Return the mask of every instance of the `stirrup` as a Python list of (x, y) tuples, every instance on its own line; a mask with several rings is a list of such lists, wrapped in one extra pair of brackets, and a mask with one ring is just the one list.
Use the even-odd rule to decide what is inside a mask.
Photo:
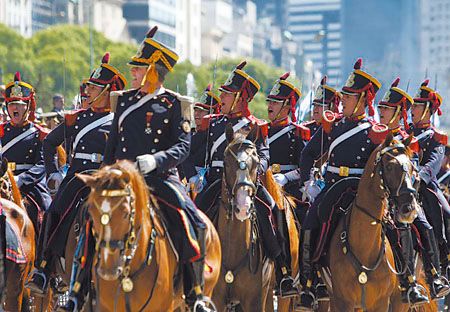
[[(300, 292), (300, 302), (296, 305), (295, 310), (297, 311), (301, 311), (305, 312), (308, 311), (308, 312), (317, 310), (318, 308), (318, 304), (317, 299), (313, 292), (312, 293), (309, 289), (305, 289)], [(312, 298), (313, 304), (312, 302), (312, 307), (305, 307), (300, 305), (302, 304), (301, 299), (302, 295), (308, 295)]]
[(422, 295), (424, 295), (427, 299), (427, 301), (426, 302), (418, 303), (411, 303), (410, 299), (410, 295), (412, 291), (413, 287), (409, 287), (407, 292), (406, 294), (406, 298), (408, 302), (408, 305), (412, 308), (420, 306), (424, 304), (429, 303), (429, 298), (426, 289), (420, 284), (416, 283), (415, 285)]
[[(294, 279), (290, 276), (286, 276), (282, 278), (278, 286), (279, 297), (284, 298), (294, 297), (298, 295), (298, 289), (295, 284), (294, 281)], [(289, 282), (294, 290), (295, 290), (295, 293), (289, 293), (283, 296), (282, 295), (282, 286), (284, 282)]]
[[(446, 277), (445, 277), (441, 275), (434, 280), (434, 281), (438, 281), (443, 285), (447, 285), (448, 288), (447, 291), (444, 292), (440, 294), (435, 294), (435, 298), (442, 298), (447, 296), (450, 292), (450, 287), (449, 282)], [(433, 285), (432, 285), (433, 288), (435, 286)], [(434, 291), (435, 293), (435, 289), (433, 289)], [(432, 283), (434, 284), (434, 282)]]
[[(78, 301), (76, 297), (72, 296), (68, 296), (67, 299), (67, 301), (64, 305), (60, 304), (59, 299), (55, 310), (57, 312), (65, 312), (69, 311), (74, 312), (78, 312)], [(70, 310), (66, 308), (69, 304), (71, 301), (73, 304), (73, 309)]]
[(204, 308), (204, 310), (211, 312), (217, 312), (217, 309), (215, 305), (212, 300), (209, 297), (205, 296), (200, 297), (202, 298), (197, 298), (197, 299), (194, 304), (193, 308), (193, 312), (196, 312), (197, 308), (200, 307)]
[[(25, 287), (29, 289), (36, 295), (44, 295), (47, 291), (49, 285), (48, 284), (48, 279), (44, 272), (42, 272), (38, 269), (34, 269), (31, 273), (30, 277), (25, 284)], [(37, 276), (43, 279), (42, 289), (37, 287), (36, 282), (35, 284), (34, 280)]]

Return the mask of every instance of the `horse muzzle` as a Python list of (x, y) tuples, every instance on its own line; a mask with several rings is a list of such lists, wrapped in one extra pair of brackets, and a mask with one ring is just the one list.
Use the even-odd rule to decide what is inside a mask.
[(123, 270), (119, 268), (109, 269), (105, 269), (101, 267), (98, 267), (96, 271), (99, 277), (104, 280), (107, 281), (114, 281), (118, 279), (122, 273)]
[(409, 199), (405, 201), (399, 201), (397, 204), (397, 210), (396, 217), (399, 222), (408, 224), (413, 223), (413, 222), (417, 216), (417, 211), (418, 205), (414, 195), (410, 194), (409, 195)]
[(254, 189), (249, 185), (242, 185), (237, 188), (235, 194), (234, 207), (234, 211), (236, 218), (242, 222), (250, 218), (251, 210), (253, 206), (253, 201)]

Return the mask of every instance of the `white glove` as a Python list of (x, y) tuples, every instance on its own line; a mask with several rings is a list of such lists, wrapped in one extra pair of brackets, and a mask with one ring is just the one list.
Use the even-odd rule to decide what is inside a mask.
[(418, 174), (421, 180), (426, 184), (428, 184), (430, 182), (431, 178), (428, 172), (423, 168), (419, 170)]
[(321, 189), (315, 182), (315, 180), (309, 180), (305, 182), (305, 184), (304, 191), (310, 202), (313, 202), (314, 200), (321, 191)]
[(144, 154), (136, 157), (136, 164), (139, 171), (143, 174), (147, 174), (151, 172), (156, 169), (156, 161), (153, 155), (148, 154)]
[(49, 176), (47, 179), (47, 187), (52, 191), (57, 191), (63, 179), (63, 174), (58, 171), (49, 175)]
[(275, 181), (280, 185), (283, 186), (288, 183), (288, 180), (284, 174), (278, 173), (274, 175), (274, 177)]
[(19, 189), (22, 185), (21, 180), (20, 180), (18, 175), (15, 175), (13, 176), (16, 183)]

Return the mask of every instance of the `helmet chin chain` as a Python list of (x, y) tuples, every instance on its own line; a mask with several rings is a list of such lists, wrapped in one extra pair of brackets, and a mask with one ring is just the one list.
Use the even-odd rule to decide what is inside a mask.
[(425, 108), (423, 112), (419, 121), (420, 124), (423, 120), (425, 116), (429, 110), (429, 106), (430, 102), (428, 100), (425, 105)]
[(238, 92), (235, 95), (235, 97), (233, 101), (232, 105), (228, 113), (225, 114), (232, 114), (233, 111), (240, 97), (240, 94), (242, 93)]
[(288, 100), (284, 100), (283, 103), (283, 104), (279, 110), (279, 111), (276, 116), (274, 120), (272, 121), (277, 121), (279, 119), (281, 112), (286, 105), (286, 104)]
[(397, 117), (400, 112), (401, 108), (400, 106), (397, 106), (396, 110), (393, 116), (390, 121), (389, 121), (387, 126), (389, 127), (392, 123)]
[[(20, 122), (23, 124), (27, 121), (29, 113), (30, 103), (28, 103), (26, 104), (27, 108), (24, 113)], [(6, 106), (6, 111), (8, 115), (10, 117), (11, 123), (13, 118), (12, 116), (11, 116), (7, 107), (7, 104)]]
[(354, 109), (351, 115), (349, 116), (352, 117), (353, 117), (358, 110), (362, 102), (361, 100), (362, 100), (365, 95), (365, 92), (362, 92), (359, 97), (358, 100), (357, 104)]
[(88, 103), (88, 108), (91, 108), (96, 101), (105, 94), (106, 91), (109, 90), (110, 86), (110, 84), (107, 84), (105, 87), (98, 96), (95, 97), (92, 101)]

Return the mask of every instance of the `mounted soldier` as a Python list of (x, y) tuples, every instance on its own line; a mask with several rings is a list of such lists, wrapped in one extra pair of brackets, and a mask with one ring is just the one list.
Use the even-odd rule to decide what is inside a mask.
[(153, 38), (158, 28), (155, 27), (148, 32), (137, 53), (129, 63), (133, 80), (133, 89), (127, 91), (118, 97), (111, 133), (106, 146), (104, 164), (111, 165), (117, 160), (125, 159), (135, 162), (159, 204), (181, 262), (184, 266), (186, 283), (191, 285), (190, 291), (186, 289), (186, 301), (191, 308), (195, 306), (197, 311), (208, 311), (203, 296), (203, 283), (205, 240), (205, 224), (199, 215), (196, 206), (188, 196), (184, 186), (180, 181), (177, 168), (188, 156), (191, 137), (192, 104), (191, 100), (163, 87), (165, 76), (172, 71), (178, 59), (178, 54)]
[[(301, 183), (305, 183), (305, 191), (309, 197), (314, 199), (304, 222), (301, 256), (301, 281), (302, 287), (300, 307), (306, 309), (311, 309), (315, 304), (316, 298), (312, 287), (316, 272), (315, 266), (312, 261), (314, 252), (319, 256), (325, 242), (325, 235), (332, 231), (336, 220), (336, 207), (327, 207), (337, 202), (345, 209), (353, 200), (357, 185), (357, 179), (346, 179), (350, 177), (358, 178), (362, 174), (366, 163), (371, 154), (384, 138), (387, 132), (387, 127), (378, 124), (366, 117), (366, 107), (372, 117), (374, 113), (373, 104), (374, 97), (381, 85), (377, 79), (361, 69), (362, 60), (358, 59), (351, 74), (342, 90), (343, 117), (339, 122), (335, 122), (335, 113), (330, 111), (324, 113), (326, 117), (322, 122), (325, 135), (317, 132), (303, 149), (300, 160)], [(310, 173), (315, 161), (325, 153), (329, 156), (324, 179), (324, 187), (318, 191), (309, 184)], [(316, 250), (316, 238), (319, 238), (320, 244)]]
[[(102, 58), (102, 63), (91, 75), (87, 83), (86, 92), (89, 108), (65, 113), (64, 122), (54, 129), (46, 138), (43, 145), (47, 183), (50, 189), (56, 193), (51, 206), (45, 215), (43, 224), (38, 243), (38, 256), (36, 262), (36, 270), (32, 273), (27, 286), (37, 294), (44, 295), (47, 291), (51, 274), (55, 272), (55, 260), (65, 256), (65, 248), (69, 231), (81, 205), (87, 197), (90, 189), (79, 179), (74, 174), (83, 172), (91, 173), (99, 168), (103, 159), (103, 154), (113, 118), (110, 108), (109, 94), (113, 91), (122, 90), (127, 82), (124, 76), (115, 68), (109, 64), (109, 52)], [(57, 148), (66, 142), (74, 142), (71, 146), (72, 158), (66, 175), (62, 172), (55, 160)]]
[(303, 123), (302, 125), (309, 128), (311, 137), (320, 129), (324, 115), (324, 111), (331, 111), (337, 114), (336, 118), (338, 118), (339, 110), (339, 106), (341, 99), (341, 95), (338, 91), (327, 84), (327, 76), (324, 76), (316, 90), (312, 104), (312, 120)]
[[(404, 272), (399, 277), (403, 302), (413, 305), (424, 303), (428, 301), (426, 294), (422, 292), (416, 281), (415, 274), (415, 264), (411, 229), (409, 225), (405, 223), (395, 222), (394, 226), (387, 227), (387, 235), (396, 254), (400, 257), (400, 261), (403, 265), (399, 266), (399, 270)], [(450, 290), (445, 280), (440, 277), (439, 271), (440, 267), (439, 252), (432, 227), (427, 220), (425, 214), (420, 209), (416, 218), (413, 224), (419, 232), (420, 236), (422, 250), (421, 254), (424, 265), (424, 269), (430, 289), (432, 299), (444, 296)], [(396, 139), (401, 141), (409, 138), (409, 134), (405, 131), (410, 129), (407, 120), (407, 113), (413, 103), (413, 98), (404, 91), (398, 87), (400, 79), (396, 78), (378, 106), (380, 118), (380, 122), (388, 127), (390, 131), (394, 134)], [(415, 138), (411, 138), (412, 142), (409, 146), (418, 158), (419, 147), (418, 142)], [(403, 127), (399, 124), (402, 120)]]
[(36, 106), (34, 89), (31, 85), (21, 80), (20, 73), (16, 72), (14, 81), (6, 85), (4, 94), (7, 113), (11, 120), (0, 125), (0, 134), (1, 150), (2, 156), (8, 160), (8, 165), (14, 174), (14, 178), (20, 190), (24, 195), (27, 202), (26, 206), (28, 214), (33, 221), (36, 231), (39, 230), (38, 216), (50, 207), (51, 198), (45, 183), (45, 171), (42, 150), (42, 142), (47, 134), (47, 130), (34, 123)]
[(436, 176), (441, 168), (441, 164), (444, 158), (445, 150), (447, 143), (447, 136), (436, 129), (431, 123), (431, 116), (436, 113), (441, 116), (442, 112), (441, 110), (442, 98), (440, 94), (428, 86), (429, 80), (425, 80), (421, 85), (414, 99), (413, 105), (411, 106), (412, 132), (419, 142), (421, 158), (419, 164), (419, 175), (421, 180), (421, 184), (419, 190), (419, 198), (427, 218), (433, 226), (434, 231), (440, 252), (440, 258), (442, 262), (441, 272), (443, 276), (447, 276), (449, 263), (449, 238), (450, 233), (444, 225), (444, 218), (447, 218), (450, 211), (448, 204), (439, 187)]
[(184, 161), (182, 166), (184, 175), (189, 182), (191, 189), (196, 192), (200, 192), (203, 186), (204, 174), (201, 169), (206, 167), (206, 151), (205, 147), (208, 135), (208, 129), (202, 127), (202, 121), (205, 116), (213, 114), (219, 110), (220, 104), (220, 99), (212, 90), (210, 85), (208, 85), (199, 100), (194, 103), (195, 132), (192, 134), (191, 143), (191, 147), (189, 157)]
[[(267, 143), (268, 126), (266, 122), (257, 118), (251, 114), (248, 105), (260, 88), (256, 80), (243, 70), (246, 64), (244, 60), (232, 72), (225, 83), (220, 88), (221, 114), (204, 117), (202, 125), (203, 129), (209, 129), (208, 145), (200, 148), (207, 150), (208, 156), (207, 166), (208, 170), (207, 174), (208, 188), (196, 198), (196, 203), (204, 211), (214, 210), (209, 216), (215, 216), (214, 208), (218, 201), (223, 173), (223, 165), (224, 151), (226, 147), (225, 133), (226, 125), (230, 123), (233, 127), (233, 132), (250, 132), (253, 128), (257, 134), (255, 143), (260, 160), (258, 168), (258, 177), (263, 176), (268, 169), (270, 156)], [(264, 248), (268, 257), (275, 261), (278, 290), (282, 297), (295, 295), (297, 291), (293, 284), (293, 280), (290, 276), (290, 270), (282, 253), (277, 237), (283, 235), (274, 231), (270, 215), (278, 208), (270, 195), (262, 184), (258, 183), (256, 197), (260, 199), (255, 201), (256, 211)]]

